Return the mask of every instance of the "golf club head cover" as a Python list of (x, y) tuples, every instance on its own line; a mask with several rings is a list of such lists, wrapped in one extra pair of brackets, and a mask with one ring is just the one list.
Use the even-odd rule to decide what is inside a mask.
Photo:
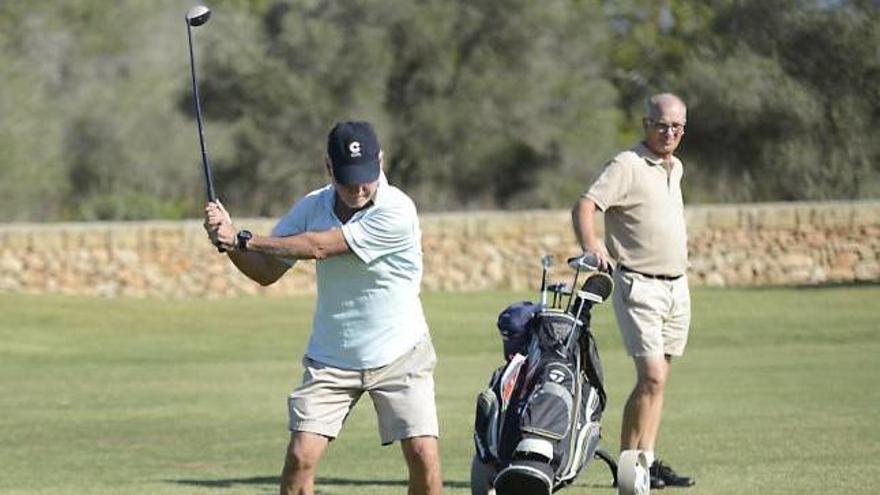
[(614, 286), (613, 279), (607, 272), (601, 271), (597, 271), (588, 277), (583, 284), (581, 290), (584, 294), (584, 298), (594, 303), (602, 303), (611, 295)]

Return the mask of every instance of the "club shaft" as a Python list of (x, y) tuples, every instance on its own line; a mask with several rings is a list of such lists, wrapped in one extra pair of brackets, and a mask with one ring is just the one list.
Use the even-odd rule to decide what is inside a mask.
[(206, 183), (206, 192), (208, 201), (216, 201), (217, 198), (215, 193), (211, 168), (208, 159), (206, 148), (199, 92), (196, 74), (195, 61), (191, 30), (191, 26), (187, 22), (187, 31), (193, 93), (193, 101), (196, 113), (203, 170)]

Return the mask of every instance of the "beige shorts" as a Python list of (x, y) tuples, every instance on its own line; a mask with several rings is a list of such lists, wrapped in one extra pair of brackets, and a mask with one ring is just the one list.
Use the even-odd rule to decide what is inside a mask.
[(308, 358), (303, 359), (304, 372), (302, 385), (295, 389), (288, 399), (290, 430), (314, 433), (333, 438), (338, 436), (345, 420), (364, 392), (369, 393), (377, 414), (380, 437), (383, 445), (399, 440), (419, 436), (438, 436), (439, 432), (434, 393), (433, 370), (436, 363), (436, 356), (431, 340), (425, 339), (408, 352), (386, 366), (365, 370), (352, 370), (336, 368)]
[(635, 273), (618, 269), (614, 271), (615, 288), (613, 297), (615, 314), (627, 353), (632, 357), (671, 356), (682, 356), (687, 343), (691, 313), (691, 307), (687, 275), (672, 281), (654, 279)]

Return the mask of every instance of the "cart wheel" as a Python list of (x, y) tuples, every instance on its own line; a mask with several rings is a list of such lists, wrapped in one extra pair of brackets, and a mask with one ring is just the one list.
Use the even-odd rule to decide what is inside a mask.
[(638, 450), (626, 450), (621, 453), (618, 462), (617, 481), (618, 479), (618, 495), (648, 495), (650, 492), (650, 477), (646, 459), (643, 452)]
[(495, 469), (490, 465), (482, 462), (479, 457), (475, 455), (472, 460), (470, 484), (472, 495), (495, 495), (495, 491), (492, 483), (495, 476)]

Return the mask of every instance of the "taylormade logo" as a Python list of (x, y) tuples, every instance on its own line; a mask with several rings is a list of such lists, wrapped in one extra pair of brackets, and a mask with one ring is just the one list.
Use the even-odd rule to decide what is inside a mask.
[(548, 374), (548, 379), (555, 383), (563, 383), (564, 379), (565, 379), (565, 375), (559, 370), (553, 369)]
[(358, 141), (354, 141), (349, 144), (350, 158), (360, 157), (361, 155), (361, 145)]

